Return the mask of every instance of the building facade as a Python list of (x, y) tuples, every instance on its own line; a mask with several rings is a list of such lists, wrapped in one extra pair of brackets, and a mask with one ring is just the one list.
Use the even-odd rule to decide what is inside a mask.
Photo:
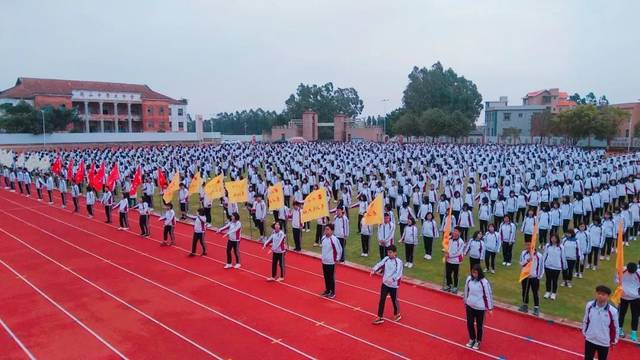
[(610, 106), (618, 108), (627, 111), (629, 115), (629, 117), (620, 123), (616, 136), (616, 137), (628, 139), (630, 137), (640, 137), (640, 102), (635, 102), (631, 103), (611, 104)]
[(550, 89), (545, 89), (527, 93), (523, 99), (523, 106), (532, 105), (541, 105), (546, 107), (552, 114), (556, 114), (563, 110), (570, 109), (576, 106), (576, 103), (568, 98), (568, 92), (562, 92), (557, 88), (552, 88)]
[(489, 101), (485, 102), (485, 136), (493, 138), (498, 137), (512, 136), (527, 137), (531, 137), (531, 125), (534, 114), (543, 112), (547, 109), (547, 105), (509, 105), (507, 96), (503, 96), (497, 101)]
[(267, 138), (271, 141), (284, 141), (293, 138), (302, 138), (307, 141), (314, 141), (318, 140), (318, 126), (333, 127), (333, 140), (341, 142), (357, 140), (362, 140), (380, 142), (384, 140), (383, 131), (382, 127), (378, 126), (367, 126), (350, 118), (342, 114), (335, 115), (333, 123), (319, 123), (317, 113), (309, 110), (304, 112), (301, 119), (297, 119), (291, 120), (286, 126), (275, 126), (271, 129), (271, 133)]
[(187, 103), (185, 99), (177, 100), (154, 91), (146, 85), (88, 81), (29, 78), (22, 77), (17, 79), (15, 86), (0, 92), (0, 103), (16, 103), (20, 101), (26, 101), (38, 109), (49, 106), (76, 109), (78, 115), (84, 124), (84, 132), (151, 132), (180, 131), (180, 123), (183, 122), (182, 131), (186, 131), (186, 109)]

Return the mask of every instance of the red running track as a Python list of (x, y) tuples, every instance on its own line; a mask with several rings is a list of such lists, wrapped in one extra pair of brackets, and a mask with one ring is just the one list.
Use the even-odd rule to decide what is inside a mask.
[[(337, 298), (329, 301), (317, 295), (323, 287), (319, 261), (313, 257), (294, 253), (287, 254), (287, 280), (283, 283), (265, 283), (264, 276), (270, 273), (270, 257), (254, 242), (242, 241), (242, 270), (222, 270), (225, 242), (217, 233), (207, 232), (209, 257), (187, 258), (192, 232), (191, 225), (179, 224), (176, 229), (178, 247), (160, 249), (161, 224), (152, 218), (152, 238), (144, 239), (136, 235), (137, 229), (127, 232), (119, 231), (97, 219), (91, 219), (8, 192), (0, 192), (0, 229), (11, 230), (0, 232), (0, 258), (34, 279), (53, 298), (68, 301), (65, 296), (86, 300), (84, 309), (68, 308), (127, 357), (153, 357), (159, 341), (162, 345), (162, 357), (189, 355), (193, 357), (253, 358), (257, 355), (268, 358), (363, 358), (458, 358), (469, 356), (484, 358), (528, 359), (542, 356), (558, 359), (576, 359), (581, 357), (583, 341), (578, 330), (498, 308), (487, 320), (482, 352), (475, 352), (463, 346), (467, 339), (463, 304), (459, 297), (409, 284), (401, 286), (400, 292), (403, 320), (399, 323), (388, 321), (378, 328), (370, 324), (376, 308), (380, 279), (354, 268), (340, 265), (337, 274)], [(102, 288), (175, 332), (171, 332), (123, 305), (119, 310), (142, 318), (133, 324), (113, 315), (107, 323), (94, 322), (91, 315), (97, 311), (110, 314), (109, 304), (117, 301), (104, 295), (95, 286)], [(134, 330), (141, 323), (168, 338), (154, 342), (152, 337), (134, 338), (111, 335), (130, 327)], [(14, 330), (28, 349), (47, 357), (65, 357), (57, 351), (46, 349), (29, 337), (21, 337), (27, 331), (17, 322)], [(630, 358), (638, 355), (632, 344), (624, 343), (614, 347), (612, 358)], [(85, 346), (115, 357), (115, 353), (93, 337)], [(56, 327), (84, 331), (71, 320)], [(62, 280), (69, 285), (60, 290), (52, 285)], [(93, 285), (68, 272), (62, 267), (68, 267)], [(51, 308), (46, 300), (33, 306)], [(138, 216), (130, 214), (130, 221), (134, 228)], [(0, 320), (8, 315), (0, 308)], [(56, 265), (44, 255), (61, 264)]]

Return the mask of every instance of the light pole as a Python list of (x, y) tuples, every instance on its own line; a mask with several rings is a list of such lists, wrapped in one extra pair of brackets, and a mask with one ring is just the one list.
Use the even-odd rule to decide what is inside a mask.
[(631, 113), (629, 116), (628, 125), (628, 147), (627, 151), (630, 152), (630, 149), (633, 135), (631, 131), (632, 117)]
[(43, 149), (46, 145), (46, 140), (45, 123), (45, 114), (44, 109), (41, 109), (42, 117), (42, 121), (43, 139)]
[(386, 136), (386, 118), (387, 114), (386, 109), (386, 103), (389, 102), (389, 99), (387, 98), (381, 100), (381, 101), (383, 104), (384, 117), (383, 120), (383, 139), (384, 141), (384, 136)]

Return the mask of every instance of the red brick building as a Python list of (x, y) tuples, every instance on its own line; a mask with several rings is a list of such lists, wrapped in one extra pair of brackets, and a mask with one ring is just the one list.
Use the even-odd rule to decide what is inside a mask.
[(20, 101), (26, 101), (38, 109), (46, 106), (63, 107), (68, 109), (75, 108), (79, 116), (84, 122), (84, 132), (139, 132), (182, 131), (186, 130), (186, 109), (187, 103), (185, 99), (177, 100), (154, 91), (147, 85), (86, 81), (30, 78), (21, 77), (17, 79), (15, 86), (0, 92), (0, 103), (16, 103)]

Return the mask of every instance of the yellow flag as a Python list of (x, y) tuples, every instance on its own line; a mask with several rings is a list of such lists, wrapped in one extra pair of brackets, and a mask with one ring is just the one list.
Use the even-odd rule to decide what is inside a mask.
[(196, 193), (198, 193), (203, 181), (200, 175), (200, 174), (199, 170), (194, 176), (189, 186), (188, 193), (190, 195)]
[(535, 249), (537, 245), (538, 227), (538, 222), (536, 222), (534, 226), (531, 242), (530, 259), (528, 263), (521, 270), (519, 278), (519, 282), (521, 282), (525, 279), (529, 277), (532, 268), (534, 255), (535, 253)]
[(443, 229), (443, 233), (442, 244), (444, 251), (448, 251), (449, 239), (451, 230), (452, 218), (452, 208), (451, 204), (448, 211), (448, 215), (445, 221), (445, 224)]
[(224, 196), (223, 179), (223, 175), (218, 175), (208, 182), (205, 186), (205, 193), (211, 200), (220, 198)]
[(246, 202), (248, 199), (248, 193), (247, 178), (242, 180), (234, 181), (230, 182), (226, 182), (224, 185), (228, 193), (229, 202), (232, 203)]
[(363, 225), (375, 225), (383, 223), (383, 194), (379, 193), (375, 198), (368, 206), (363, 218)]
[(621, 297), (623, 293), (622, 283), (621, 283), (625, 265), (624, 260), (623, 226), (623, 223), (621, 220), (618, 227), (617, 241), (616, 250), (616, 268), (618, 283), (614, 292), (610, 299), (612, 303), (618, 306), (620, 302)]
[(165, 190), (164, 194), (163, 195), (163, 199), (165, 203), (169, 203), (172, 201), (173, 195), (174, 192), (179, 189), (180, 181), (180, 177), (179, 172), (176, 172), (173, 177), (171, 181)]
[(283, 186), (282, 182), (279, 182), (274, 185), (269, 187), (267, 194), (269, 206), (269, 211), (277, 210), (284, 207), (284, 203)]
[(327, 203), (326, 192), (323, 188), (321, 188), (310, 193), (304, 200), (301, 218), (302, 218), (302, 222), (305, 222), (323, 217), (329, 216), (328, 201)]

